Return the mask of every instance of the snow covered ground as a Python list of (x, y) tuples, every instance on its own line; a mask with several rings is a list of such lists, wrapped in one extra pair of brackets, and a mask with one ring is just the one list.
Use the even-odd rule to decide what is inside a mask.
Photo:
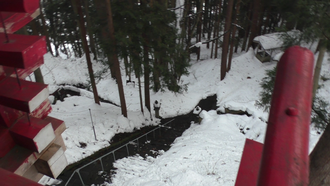
[[(238, 54), (233, 59), (232, 68), (223, 81), (220, 81), (220, 59), (208, 59), (209, 51), (203, 48), (201, 56), (203, 60), (197, 61), (192, 59), (189, 70), (190, 74), (181, 78), (181, 84), (188, 84), (188, 90), (180, 95), (168, 91), (155, 93), (151, 92), (151, 103), (158, 99), (162, 104), (160, 115), (165, 118), (188, 113), (193, 110), (199, 101), (207, 96), (216, 94), (218, 98), (217, 104), (222, 111), (225, 107), (246, 111), (252, 115), (251, 117), (226, 114), (227, 115), (218, 115), (215, 110), (202, 112), (203, 119), (200, 125), (194, 124), (179, 137), (175, 141), (167, 152), (161, 152), (157, 158), (134, 156), (117, 160), (114, 165), (117, 169), (111, 184), (105, 183), (105, 185), (122, 186), (191, 186), (216, 185), (229, 186), (234, 185), (245, 140), (246, 137), (263, 143), (268, 115), (255, 105), (255, 101), (259, 99), (261, 79), (265, 76), (265, 71), (273, 68), (277, 62), (261, 63), (254, 57), (252, 50)], [(133, 131), (147, 125), (157, 125), (159, 120), (150, 121), (150, 113), (141, 114), (139, 104), (138, 87), (131, 84), (124, 85), (128, 114), (128, 118), (124, 118), (119, 107), (107, 103), (95, 104), (91, 92), (79, 88), (81, 96), (66, 97), (64, 102), (59, 101), (53, 106), (52, 116), (64, 120), (67, 127), (66, 131), (62, 134), (67, 148), (65, 153), (69, 163), (73, 163), (80, 160), (109, 145), (110, 140), (116, 133)], [(41, 68), (46, 82), (49, 86), (51, 92), (55, 91), (61, 84), (86, 84), (88, 80), (87, 64), (84, 58), (78, 59), (67, 59), (55, 58), (47, 54), (45, 58), (45, 63)], [(116, 82), (110, 78), (109, 73), (105, 73), (97, 84), (98, 92), (101, 97), (118, 105), (120, 105)], [(330, 99), (330, 80), (326, 81), (319, 80), (323, 85), (319, 91), (320, 96)], [(322, 73), (325, 77), (330, 78), (330, 63), (329, 56), (327, 53), (323, 62)], [(310, 139), (310, 151), (314, 147), (320, 135), (311, 128)], [(94, 73), (101, 71), (105, 68), (101, 63), (93, 62)], [(95, 140), (92, 128), (92, 120), (95, 127), (97, 140)], [(40, 181), (44, 184), (51, 181), (46, 177)], [(122, 67), (123, 81), (127, 78)], [(86, 148), (81, 148), (81, 143), (87, 143)], [(245, 135), (240, 132), (239, 128), (243, 128)]]

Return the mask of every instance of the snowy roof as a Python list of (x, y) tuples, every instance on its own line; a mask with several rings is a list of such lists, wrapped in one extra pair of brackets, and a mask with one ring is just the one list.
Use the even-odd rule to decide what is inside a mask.
[(274, 61), (279, 61), (282, 56), (284, 53), (285, 52), (279, 52), (281, 53), (277, 53), (273, 58)]
[(275, 49), (278, 48), (282, 47), (283, 44), (282, 35), (287, 34), (293, 36), (299, 34), (299, 31), (297, 30), (292, 30), (294, 31), (284, 32), (279, 32), (268, 34), (263, 35), (255, 37), (253, 41), (255, 42), (259, 42), (265, 50)]

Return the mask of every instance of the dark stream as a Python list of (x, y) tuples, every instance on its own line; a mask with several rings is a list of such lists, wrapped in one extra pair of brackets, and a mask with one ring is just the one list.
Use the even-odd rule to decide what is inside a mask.
[[(111, 177), (114, 172), (113, 161), (129, 156), (138, 154), (143, 157), (150, 156), (154, 157), (158, 155), (157, 152), (161, 150), (167, 151), (170, 147), (170, 146), (177, 137), (181, 136), (184, 131), (190, 127), (191, 121), (194, 121), (196, 116), (191, 112), (185, 115), (182, 115), (171, 118), (166, 118), (161, 120), (161, 124), (164, 124), (174, 119), (174, 120), (158, 130), (147, 135), (147, 137), (143, 137), (136, 141), (134, 139), (147, 133), (158, 126), (146, 127), (131, 133), (121, 133), (114, 136), (111, 141), (111, 146), (100, 150), (91, 156), (67, 167), (57, 179), (62, 180), (61, 185), (65, 185), (74, 171), (92, 161), (104, 155), (133, 140), (133, 143), (123, 147), (111, 154), (102, 158), (102, 161), (97, 161), (79, 170), (85, 185), (90, 185), (94, 184), (97, 185), (106, 182), (111, 182)], [(198, 106), (207, 111), (216, 109), (217, 96), (214, 95), (200, 101)], [(79, 175), (76, 172), (67, 185), (70, 186), (78, 186), (82, 185)], [(102, 167), (103, 165), (104, 171), (102, 172)]]

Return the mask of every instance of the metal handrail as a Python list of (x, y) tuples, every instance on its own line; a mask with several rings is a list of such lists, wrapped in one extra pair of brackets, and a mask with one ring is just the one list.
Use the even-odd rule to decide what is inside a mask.
[(104, 171), (103, 163), (102, 162), (102, 158), (103, 158), (111, 154), (113, 154), (114, 160), (115, 162), (116, 160), (114, 153), (120, 149), (126, 146), (127, 154), (129, 157), (129, 153), (128, 146), (129, 144), (135, 141), (137, 141), (141, 138), (146, 136), (152, 132), (153, 132), (167, 125), (175, 120), (176, 119), (172, 119), (164, 124), (158, 125), (159, 126), (142, 135), (132, 140), (131, 140), (125, 144), (105, 154), (90, 162), (74, 170), (70, 177), (67, 181), (65, 185), (66, 186), (71, 180), (75, 173), (77, 173), (83, 186), (85, 185), (83, 180), (80, 174), (80, 170), (97, 161), (101, 161), (102, 171)]

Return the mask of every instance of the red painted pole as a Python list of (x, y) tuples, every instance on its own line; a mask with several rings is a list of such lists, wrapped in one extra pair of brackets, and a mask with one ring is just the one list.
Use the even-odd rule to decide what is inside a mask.
[(274, 91), (271, 106), (266, 135), (258, 180), (258, 186), (308, 186), (309, 164), (308, 150), (309, 140), (309, 131), (312, 95), (312, 83), (314, 59), (312, 52), (304, 48), (296, 46), (287, 49), (278, 64)]

